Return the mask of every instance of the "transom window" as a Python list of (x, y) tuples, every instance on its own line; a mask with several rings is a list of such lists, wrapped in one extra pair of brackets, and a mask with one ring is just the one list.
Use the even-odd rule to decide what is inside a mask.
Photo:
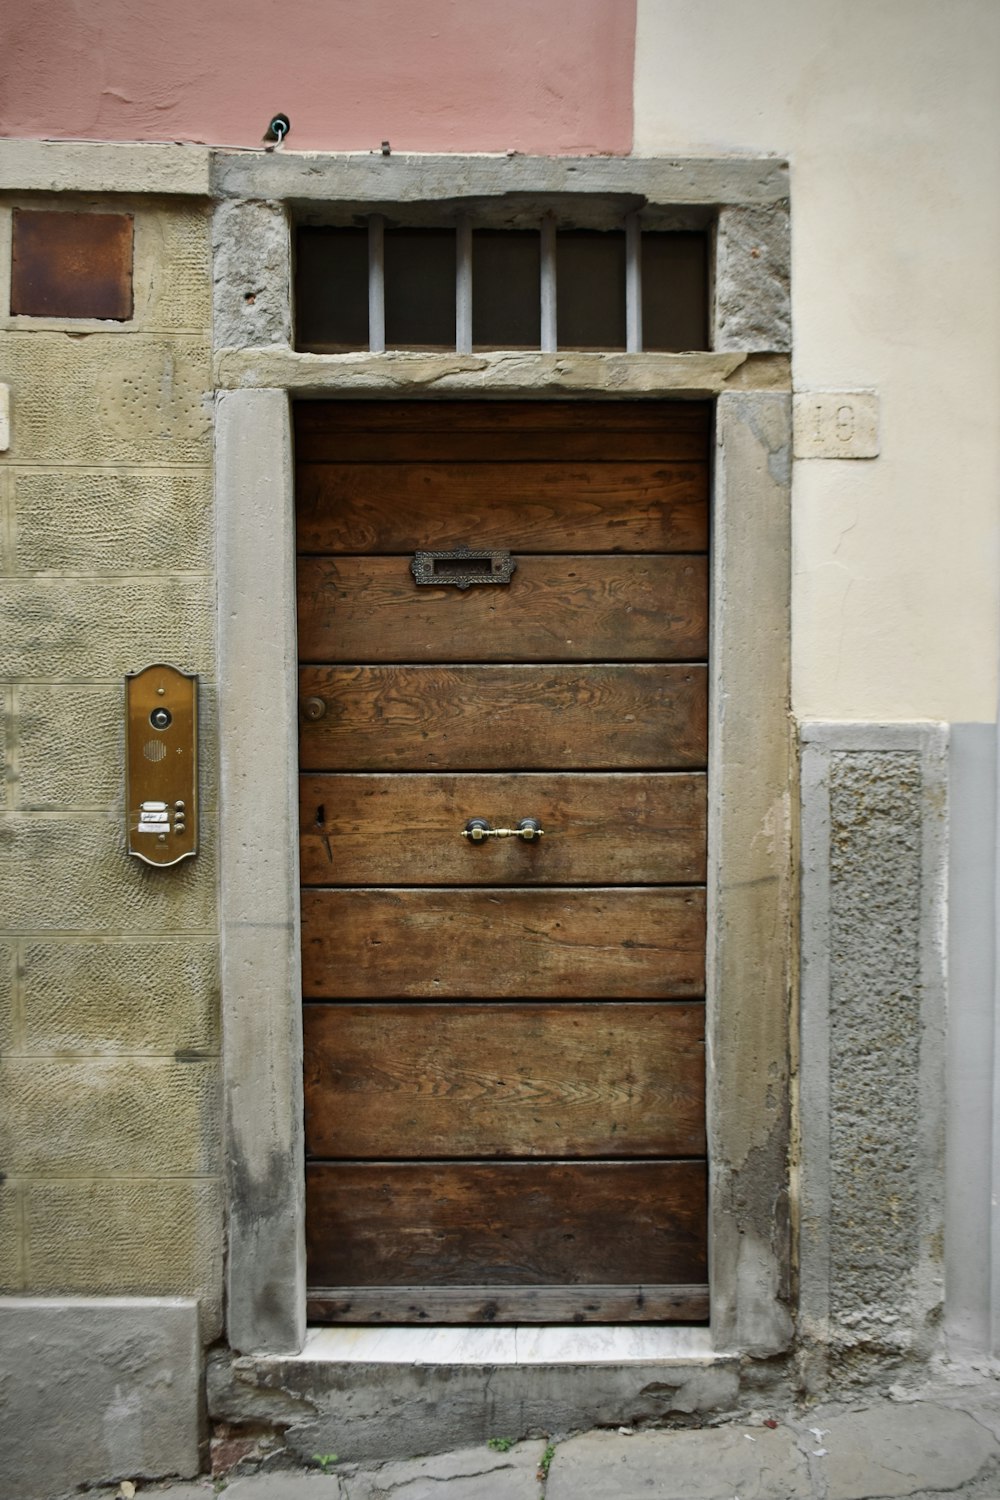
[(644, 229), (635, 213), (613, 228), (562, 228), (547, 214), (535, 226), (512, 228), (477, 227), (467, 218), (449, 226), (390, 226), (382, 214), (371, 214), (363, 224), (347, 227), (300, 225), (296, 240), (296, 339), (299, 350), (327, 354), (366, 350), (453, 350), (461, 353), (505, 349), (553, 352), (559, 349), (680, 352), (708, 349), (708, 276), (706, 235), (701, 231)]

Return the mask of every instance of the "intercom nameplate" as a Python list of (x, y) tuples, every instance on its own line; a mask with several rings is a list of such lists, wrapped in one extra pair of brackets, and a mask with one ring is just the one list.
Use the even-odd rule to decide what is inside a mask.
[(156, 867), (170, 866), (195, 855), (198, 847), (197, 676), (161, 663), (126, 676), (126, 797), (128, 853)]

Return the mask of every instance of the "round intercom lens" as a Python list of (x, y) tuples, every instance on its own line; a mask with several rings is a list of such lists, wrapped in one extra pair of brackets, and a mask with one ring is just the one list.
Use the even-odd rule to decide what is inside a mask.
[(158, 707), (153, 710), (150, 715), (150, 722), (154, 728), (162, 730), (168, 728), (172, 721), (172, 715), (166, 708)]

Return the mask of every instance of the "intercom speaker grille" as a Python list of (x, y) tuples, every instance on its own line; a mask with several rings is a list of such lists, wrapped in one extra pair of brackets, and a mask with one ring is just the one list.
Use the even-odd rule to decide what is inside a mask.
[(162, 740), (156, 740), (150, 739), (143, 745), (143, 753), (146, 759), (152, 762), (160, 762), (166, 757), (167, 751), (166, 747)]

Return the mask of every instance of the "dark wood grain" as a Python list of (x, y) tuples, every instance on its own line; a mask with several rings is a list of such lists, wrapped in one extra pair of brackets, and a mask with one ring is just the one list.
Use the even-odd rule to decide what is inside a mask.
[(489, 459), (560, 459), (569, 456), (590, 461), (618, 461), (624, 458), (707, 459), (712, 409), (704, 402), (527, 403), (523, 402), (415, 402), (399, 403), (310, 401), (295, 405), (295, 451), (300, 462), (417, 460), (442, 456), (456, 462)]
[(615, 430), (564, 428), (524, 430), (473, 429), (411, 431), (370, 428), (307, 434), (296, 443), (298, 460), (302, 465), (327, 462), (423, 462), (444, 459), (451, 462), (530, 461), (556, 461), (570, 453), (579, 462), (617, 462), (627, 460), (703, 463), (709, 454), (706, 437), (697, 431), (671, 433), (638, 427)]
[(428, 662), (606, 660), (704, 660), (707, 653), (708, 577), (704, 556), (527, 556), (520, 558), (510, 584), (468, 588), (416, 586), (406, 557), (302, 557), (298, 566), (298, 624), (300, 660), (307, 662)]
[(566, 461), (561, 463), (301, 465), (298, 471), (298, 551), (311, 554), (411, 553), (415, 550), (468, 546), (504, 548), (516, 552), (574, 553), (702, 551), (707, 543), (707, 471), (704, 465), (642, 462), (594, 464)]
[[(706, 847), (708, 466), (710, 403), (376, 402), (301, 402), (295, 410), (299, 527), (299, 622), (302, 700), (321, 700), (301, 716), (301, 836), (310, 1318), (348, 1323), (698, 1321), (708, 1317), (703, 1023)], [(414, 550), (463, 546), (510, 549), (519, 564), (509, 588), (418, 589), (407, 568)], [(537, 846), (506, 840), (471, 846), (460, 833), (473, 814), (507, 826), (534, 815), (547, 831)]]
[(308, 1284), (328, 1286), (496, 1285), (699, 1284), (706, 1280), (706, 1169), (702, 1161), (597, 1163), (432, 1163), (314, 1164), (307, 1167)]
[(703, 1005), (696, 1003), (673, 1004), (452, 1005), (308, 1005), (304, 1012), (306, 1153), (313, 1158), (530, 1157), (689, 1157), (705, 1155)]
[[(303, 885), (493, 885), (699, 883), (705, 880), (707, 817), (705, 773), (583, 773), (455, 774), (313, 773), (300, 777), (300, 864)], [(537, 817), (546, 832), (537, 844), (499, 838), (475, 846), (460, 835), (469, 817), (486, 817), (493, 827), (515, 827), (521, 817)]]
[(342, 890), (304, 889), (302, 897), (303, 992), (310, 999), (496, 998), (689, 999), (704, 995), (705, 891), (687, 887), (598, 889), (409, 889)]
[(700, 769), (707, 756), (707, 671), (695, 665), (598, 665), (550, 666), (463, 666), (305, 667), (300, 674), (300, 699), (319, 698), (326, 706), (322, 719), (300, 721), (300, 767), (305, 770), (385, 770), (392, 771), (490, 769)]
[(709, 1316), (709, 1287), (704, 1284), (688, 1286), (603, 1286), (372, 1287), (310, 1288), (306, 1312), (310, 1323), (381, 1324), (409, 1324), (464, 1323), (493, 1325), (516, 1324), (585, 1324), (641, 1322), (706, 1322)]

